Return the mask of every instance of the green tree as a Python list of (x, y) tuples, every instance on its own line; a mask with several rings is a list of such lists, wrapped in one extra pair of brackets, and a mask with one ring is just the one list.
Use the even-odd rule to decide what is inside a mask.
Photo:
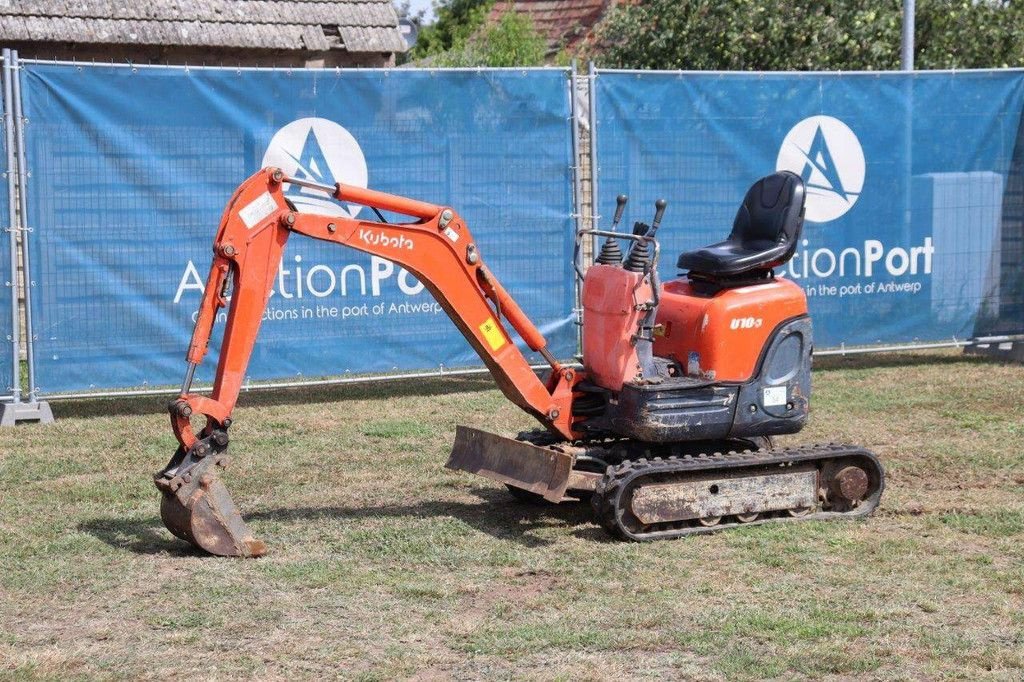
[[(792, 0), (647, 0), (635, 5), (619, 5), (598, 28), (594, 59), (605, 67), (713, 70), (882, 70), (899, 68), (903, 3), (899, 0), (796, 2)], [(1024, 3), (977, 0), (920, 0), (917, 5), (916, 68), (966, 68), (1024, 65)]]
[(916, 66), (923, 69), (1017, 67), (1024, 66), (1024, 3), (987, 0), (928, 0), (918, 5), (916, 25)]
[(502, 14), (499, 20), (489, 24), (487, 18), (494, 5), (494, 0), (442, 0), (436, 7), (438, 19), (435, 24), (423, 28), (410, 58), (416, 60), (427, 60), (431, 65), (462, 67), (482, 66), (491, 67), (514, 66), (530, 66), (543, 64), (547, 47), (544, 38), (535, 29), (529, 16), (509, 11)]
[(483, 26), (495, 0), (441, 0), (435, 3), (436, 19), (434, 23), (422, 27), (415, 46), (409, 55), (413, 59), (422, 59), (463, 46), (475, 32)]
[(441, 66), (479, 66), (492, 67), (531, 66), (543, 64), (547, 47), (546, 41), (535, 29), (530, 17), (513, 12), (505, 12), (498, 21), (473, 34), (461, 45), (438, 55), (435, 63)]

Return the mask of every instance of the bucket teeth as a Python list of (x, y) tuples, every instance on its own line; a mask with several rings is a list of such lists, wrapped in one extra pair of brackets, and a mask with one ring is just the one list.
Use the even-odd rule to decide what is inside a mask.
[(266, 544), (253, 536), (216, 472), (216, 465), (225, 461), (212, 455), (189, 463), (189, 457), (182, 458), (178, 453), (168, 467), (155, 476), (155, 482), (162, 495), (161, 516), (164, 524), (172, 534), (213, 555), (240, 557), (259, 557), (267, 552)]

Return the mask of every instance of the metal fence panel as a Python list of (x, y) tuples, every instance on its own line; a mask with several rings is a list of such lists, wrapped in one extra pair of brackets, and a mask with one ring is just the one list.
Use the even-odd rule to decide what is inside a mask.
[(13, 392), (14, 373), (17, 353), (15, 342), (12, 316), (17, 312), (17, 263), (13, 258), (12, 242), (15, 234), (14, 216), (10, 209), (11, 203), (9, 194), (14, 186), (16, 173), (11, 159), (8, 155), (8, 135), (14, 132), (10, 129), (12, 121), (10, 103), (5, 91), (2, 103), (4, 114), (0, 121), (4, 133), (0, 137), (0, 157), (5, 165), (3, 177), (5, 185), (0, 192), (0, 217), (5, 227), (0, 236), (0, 282), (6, 284), (0, 292), (0, 355), (0, 397), (10, 397)]
[(797, 255), (781, 273), (801, 283), (808, 293), (819, 347), (935, 340), (1024, 331), (1024, 242), (1021, 217), (1021, 113), (1024, 100), (1024, 71), (822, 74), (768, 73), (652, 73), (599, 71), (596, 80), (597, 165), (600, 178), (599, 214), (612, 215), (616, 193), (629, 193), (631, 219), (649, 220), (656, 197), (670, 201), (662, 231), (662, 277), (675, 276), (678, 253), (726, 238), (745, 191), (756, 179), (781, 168), (802, 174), (808, 189), (807, 220)]
[[(33, 189), (28, 206), (33, 232), (31, 246), (38, 288), (35, 298), (38, 382), (43, 393), (177, 383), (219, 216), (234, 187), (262, 165), (274, 165), (328, 184), (340, 181), (454, 206), (467, 220), (486, 260), (550, 340), (554, 353), (567, 357), (576, 350), (573, 324), (571, 131), (566, 69), (480, 71), (193, 69), (165, 67), (96, 66), (25, 62), (24, 98)], [(296, 236), (290, 240), (250, 367), (250, 379), (314, 378), (329, 375), (480, 365), (479, 361), (425, 289), (390, 262)], [(297, 192), (292, 197), (301, 210), (327, 211), (323, 198)], [(197, 378), (210, 379), (212, 363)]]

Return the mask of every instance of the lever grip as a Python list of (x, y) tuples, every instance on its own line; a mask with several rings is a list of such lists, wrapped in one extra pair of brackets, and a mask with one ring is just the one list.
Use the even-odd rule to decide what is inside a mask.
[(621, 220), (624, 212), (624, 209), (628, 201), (628, 196), (624, 194), (618, 195), (616, 200), (617, 204), (614, 215), (611, 230), (614, 231)]
[(668, 203), (665, 199), (658, 199), (655, 203), (656, 210), (652, 225), (652, 233), (658, 230)]

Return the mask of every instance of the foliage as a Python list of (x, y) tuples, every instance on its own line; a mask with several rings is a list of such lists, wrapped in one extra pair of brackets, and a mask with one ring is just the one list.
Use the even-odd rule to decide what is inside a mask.
[[(619, 5), (599, 27), (594, 58), (605, 67), (713, 70), (866, 70), (899, 68), (903, 3), (898, 0), (864, 0), (857, 2), (794, 3), (790, 0), (647, 0), (635, 5)], [(1024, 7), (1021, 3), (963, 0), (920, 0), (917, 5), (916, 67), (921, 69), (998, 67), (1024, 64)]]
[(918, 5), (916, 24), (916, 44), (915, 56), (917, 68), (983, 68), (1024, 66), (1024, 2), (997, 2), (981, 0), (926, 0)]
[(420, 32), (415, 46), (409, 55), (413, 59), (421, 59), (442, 53), (464, 45), (474, 33), (483, 26), (495, 0), (441, 0), (435, 4), (436, 19), (434, 23), (423, 27)]
[(496, 22), (488, 24), (487, 19), (495, 0), (443, 0), (437, 6), (438, 19), (436, 23), (423, 29), (410, 58), (428, 60), (431, 65), (453, 67), (474, 67), (532, 66), (543, 64), (547, 47), (545, 40), (535, 29), (529, 16), (508, 11)]
[(435, 64), (442, 66), (479, 66), (492, 67), (531, 66), (543, 64), (547, 47), (546, 41), (535, 29), (529, 16), (506, 11), (498, 21), (471, 36), (465, 43), (453, 49), (438, 55)]

